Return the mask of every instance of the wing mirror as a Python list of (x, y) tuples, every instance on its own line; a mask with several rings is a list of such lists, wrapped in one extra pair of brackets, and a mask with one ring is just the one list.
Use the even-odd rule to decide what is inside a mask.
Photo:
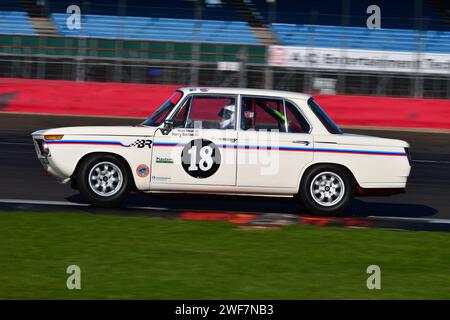
[(162, 127), (161, 131), (163, 135), (168, 135), (170, 133), (174, 126), (174, 123), (172, 119), (167, 119), (163, 121), (163, 129)]
[(174, 125), (174, 123), (172, 119), (167, 119), (163, 121), (164, 127), (166, 129), (173, 129)]

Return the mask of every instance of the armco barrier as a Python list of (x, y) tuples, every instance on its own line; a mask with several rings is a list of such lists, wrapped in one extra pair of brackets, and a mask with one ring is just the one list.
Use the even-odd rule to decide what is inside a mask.
[[(0, 79), (0, 111), (12, 112), (86, 115), (140, 117), (146, 117), (170, 95), (179, 85), (135, 84), (107, 83), (48, 80), (9, 79)], [(315, 98), (339, 125), (390, 127), (450, 129), (450, 100), (375, 97), (361, 96), (315, 95)]]

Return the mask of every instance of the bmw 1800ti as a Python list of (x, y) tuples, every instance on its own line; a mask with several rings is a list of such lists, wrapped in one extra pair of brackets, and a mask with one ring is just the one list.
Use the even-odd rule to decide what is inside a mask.
[(47, 171), (62, 182), (71, 184), (93, 205), (109, 207), (121, 205), (131, 190), (145, 192), (181, 192), (284, 196), (297, 197), (312, 214), (335, 215), (345, 211), (354, 196), (375, 195), (388, 195), (403, 192), (411, 169), (408, 143), (398, 140), (343, 133), (311, 96), (292, 92), (228, 88), (184, 88), (178, 90), (146, 120), (137, 126), (68, 127), (36, 131), (32, 134), (38, 157)]

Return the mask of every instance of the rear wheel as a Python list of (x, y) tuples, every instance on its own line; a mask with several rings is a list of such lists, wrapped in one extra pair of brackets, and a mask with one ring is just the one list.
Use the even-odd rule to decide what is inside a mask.
[(130, 191), (131, 187), (131, 181), (127, 165), (120, 159), (112, 155), (94, 155), (83, 161), (77, 176), (77, 182), (80, 192), (87, 201), (95, 205), (103, 207), (115, 207), (119, 206), (123, 203)]
[(334, 216), (343, 213), (349, 206), (354, 194), (354, 184), (352, 178), (345, 169), (338, 166), (330, 165), (319, 165), (306, 171), (302, 179), (299, 194), (302, 202), (307, 209), (313, 214), (327, 216)]

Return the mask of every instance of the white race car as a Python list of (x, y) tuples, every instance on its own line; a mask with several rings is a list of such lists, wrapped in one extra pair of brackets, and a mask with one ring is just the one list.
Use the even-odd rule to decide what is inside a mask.
[(111, 207), (121, 205), (130, 191), (260, 195), (297, 197), (312, 214), (335, 215), (345, 211), (354, 196), (387, 195), (404, 192), (411, 167), (408, 142), (397, 140), (343, 133), (314, 100), (311, 96), (292, 92), (248, 89), (222, 88), (183, 88), (178, 90), (146, 120), (137, 126), (66, 127), (36, 131), (32, 134), (38, 157), (47, 171), (64, 183), (70, 182), (89, 202), (98, 206)]

